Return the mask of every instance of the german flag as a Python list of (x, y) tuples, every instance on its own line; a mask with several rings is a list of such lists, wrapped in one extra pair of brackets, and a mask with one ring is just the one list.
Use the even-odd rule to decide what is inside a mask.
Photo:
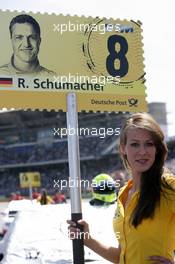
[(11, 78), (0, 78), (0, 87), (4, 87), (4, 88), (8, 87), (12, 87), (13, 85), (13, 79)]

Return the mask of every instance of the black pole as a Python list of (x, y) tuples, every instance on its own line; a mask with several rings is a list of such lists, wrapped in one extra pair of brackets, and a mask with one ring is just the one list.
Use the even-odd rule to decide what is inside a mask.
[[(78, 229), (79, 227), (81, 231), (80, 232), (80, 237), (73, 240), (73, 263), (76, 264), (84, 264), (84, 235), (83, 231), (82, 226), (81, 227), (78, 223), (77, 225)], [(82, 219), (82, 214), (80, 213), (75, 213), (73, 214), (72, 215), (72, 221), (76, 222), (76, 224), (78, 220)]]

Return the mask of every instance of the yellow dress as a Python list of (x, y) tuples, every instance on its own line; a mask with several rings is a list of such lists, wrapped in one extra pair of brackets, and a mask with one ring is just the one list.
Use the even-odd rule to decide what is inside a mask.
[(148, 256), (155, 255), (160, 255), (170, 259), (174, 258), (173, 252), (175, 249), (175, 177), (171, 174), (165, 174), (164, 177), (166, 181), (174, 190), (170, 190), (166, 188), (166, 192), (168, 196), (168, 199), (161, 194), (160, 207), (155, 209), (155, 214), (153, 219), (146, 219), (142, 221), (140, 225), (136, 228), (129, 223), (129, 220), (132, 212), (135, 207), (138, 200), (139, 192), (135, 192), (125, 210), (123, 206), (123, 202), (126, 198), (129, 190), (132, 186), (132, 180), (129, 181), (125, 186), (121, 188), (118, 198), (117, 207), (113, 221), (114, 231), (119, 239), (119, 243), (121, 247), (120, 264), (146, 264), (150, 263), (147, 259)]

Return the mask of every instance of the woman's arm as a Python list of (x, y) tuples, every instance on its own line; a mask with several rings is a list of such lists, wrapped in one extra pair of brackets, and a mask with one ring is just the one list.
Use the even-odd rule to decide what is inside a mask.
[(119, 248), (115, 247), (106, 246), (101, 243), (98, 241), (92, 238), (89, 239), (89, 240), (85, 245), (92, 250), (105, 259), (112, 262), (113, 263), (119, 264), (120, 254), (120, 246)]
[(79, 224), (83, 226), (83, 231), (79, 231), (81, 230), (78, 228), (76, 228), (76, 224), (73, 222), (69, 220), (67, 222), (69, 225), (68, 230), (69, 228), (69, 235), (70, 239), (74, 239), (78, 237), (83, 237), (84, 241), (84, 245), (91, 249), (92, 250), (105, 259), (112, 262), (113, 263), (117, 264), (119, 263), (120, 253), (120, 248), (107, 246), (103, 245), (102, 243), (91, 237), (89, 230), (89, 226), (87, 222), (83, 220), (79, 220), (78, 223)]

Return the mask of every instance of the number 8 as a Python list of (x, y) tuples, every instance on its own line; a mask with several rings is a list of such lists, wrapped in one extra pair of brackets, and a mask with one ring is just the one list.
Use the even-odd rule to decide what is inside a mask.
[[(129, 67), (127, 58), (125, 56), (128, 50), (128, 45), (127, 41), (124, 37), (117, 35), (113, 35), (108, 38), (108, 44), (109, 55), (106, 60), (106, 67), (109, 74), (114, 77), (117, 76), (123, 77), (124, 76), (127, 74), (128, 70)], [(114, 64), (116, 59), (119, 59), (120, 61), (120, 67), (119, 69), (115, 69)], [(116, 42), (120, 44), (120, 49), (118, 53), (115, 49)]]

